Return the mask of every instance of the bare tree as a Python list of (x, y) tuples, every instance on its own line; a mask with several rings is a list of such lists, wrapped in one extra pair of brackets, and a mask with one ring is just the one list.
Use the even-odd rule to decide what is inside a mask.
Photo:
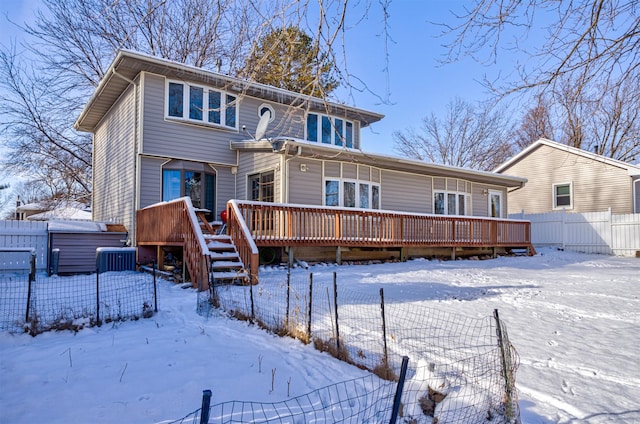
[(483, 170), (491, 170), (508, 158), (511, 153), (510, 145), (512, 132), (510, 123), (505, 113), (486, 104), (475, 106), (461, 99), (456, 98), (448, 104), (444, 119), (440, 119), (433, 113), (423, 119), (420, 130), (409, 129), (405, 131), (397, 131), (393, 132), (394, 144), (394, 150), (401, 154), (411, 158), (460, 167)]
[(624, 161), (632, 161), (640, 156), (640, 87), (629, 81), (614, 83), (612, 87), (598, 86), (595, 92), (587, 92), (573, 84), (571, 80), (563, 80), (557, 85), (557, 89), (548, 91), (537, 96), (537, 104), (526, 112), (515, 135), (514, 144), (521, 149), (541, 137), (549, 138), (558, 142)]
[[(636, 0), (605, 0), (575, 1), (535, 0), (524, 2), (517, 0), (477, 0), (461, 14), (456, 15), (457, 24), (445, 26), (444, 36), (449, 37), (447, 61), (455, 61), (467, 55), (481, 61), (491, 62), (495, 60), (500, 50), (523, 52), (532, 59), (515, 66), (520, 78), (508, 86), (489, 84), (501, 94), (537, 87), (554, 86), (559, 79), (570, 75), (572, 80), (584, 85), (594, 80), (598, 80), (609, 86), (616, 79), (640, 82), (640, 6)], [(533, 33), (538, 37), (543, 34), (545, 41), (532, 47), (527, 47), (526, 38)]]
[[(46, 10), (37, 13), (35, 24), (23, 27), (32, 40), (26, 47), (35, 61), (27, 67), (11, 46), (0, 49), (0, 84), (5, 93), (0, 100), (5, 109), (0, 120), (0, 129), (11, 152), (1, 165), (8, 170), (36, 175), (53, 197), (64, 196), (75, 198), (88, 195), (91, 189), (91, 139), (70, 129), (88, 97), (98, 84), (118, 49), (133, 49), (166, 59), (236, 75), (244, 68), (246, 58), (252, 50), (255, 40), (276, 28), (292, 26), (308, 30), (314, 39), (313, 52), (324, 54), (322, 61), (341, 65), (335, 68), (340, 82), (348, 81), (350, 77), (344, 58), (344, 38), (347, 10), (354, 14), (354, 6), (347, 7), (347, 0), (307, 2), (284, 0), (265, 2), (257, 0), (78, 0), (42, 0)], [(313, 83), (322, 87), (323, 67), (317, 67)], [(368, 0), (359, 6), (359, 13), (366, 14), (374, 1)], [(380, 3), (386, 9), (388, 0)], [(361, 16), (352, 18), (357, 23)]]
[(516, 129), (514, 137), (514, 146), (520, 149), (523, 149), (541, 138), (545, 138), (554, 140), (554, 127), (552, 121), (550, 108), (546, 97), (540, 94), (536, 99), (536, 104), (531, 108), (526, 111), (522, 118), (520, 126)]

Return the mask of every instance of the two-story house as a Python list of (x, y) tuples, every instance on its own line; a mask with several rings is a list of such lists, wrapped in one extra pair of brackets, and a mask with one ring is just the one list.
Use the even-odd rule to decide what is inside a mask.
[(159, 202), (189, 196), (194, 207), (207, 210), (209, 220), (216, 220), (231, 199), (336, 208), (350, 208), (357, 211), (393, 211), (414, 214), (430, 214), (451, 217), (507, 217), (507, 190), (523, 187), (525, 178), (427, 163), (420, 161), (366, 152), (360, 130), (384, 118), (380, 114), (233, 77), (132, 51), (121, 50), (75, 123), (75, 129), (93, 133), (93, 219), (101, 221), (113, 221), (124, 224), (132, 236), (136, 234), (136, 211)]

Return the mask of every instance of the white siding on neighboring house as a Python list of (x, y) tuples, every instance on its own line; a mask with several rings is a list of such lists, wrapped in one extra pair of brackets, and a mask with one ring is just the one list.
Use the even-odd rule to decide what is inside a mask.
[(520, 160), (501, 170), (502, 173), (527, 178), (528, 181), (523, 189), (516, 190), (509, 194), (509, 213), (517, 213), (523, 210), (527, 213), (540, 213), (554, 210), (553, 184), (571, 184), (572, 191), (570, 212), (591, 212), (611, 208), (614, 213), (629, 213), (633, 211), (633, 200), (631, 178), (625, 169), (568, 151), (542, 144)]
[(135, 211), (135, 201), (136, 163), (135, 148), (136, 130), (135, 126), (136, 112), (136, 91), (135, 86), (129, 85), (98, 126), (94, 134), (93, 155), (93, 220), (119, 223), (123, 224), (130, 232), (132, 230)]

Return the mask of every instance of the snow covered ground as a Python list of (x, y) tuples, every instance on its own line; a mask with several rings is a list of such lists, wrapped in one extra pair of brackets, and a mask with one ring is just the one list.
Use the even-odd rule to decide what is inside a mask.
[[(0, 333), (0, 423), (157, 423), (178, 419), (199, 408), (203, 389), (213, 390), (212, 403), (234, 400), (276, 402), (366, 373), (290, 338), (278, 338), (252, 326), (216, 315), (208, 318), (196, 315), (196, 293), (162, 281), (159, 286), (159, 312), (150, 319), (109, 324), (77, 332), (49, 332), (36, 337)], [(422, 303), (427, 307), (477, 318), (489, 316), (497, 309), (520, 356), (521, 365), (516, 376), (523, 423), (640, 423), (640, 259), (577, 254), (543, 248), (536, 257), (506, 257), (484, 261), (437, 261), (417, 260), (404, 263), (369, 265), (317, 265), (308, 270), (319, 276), (337, 271), (340, 284), (348, 285), (349, 290), (375, 295), (384, 286), (386, 302)], [(260, 271), (270, 278), (285, 271), (271, 268)]]

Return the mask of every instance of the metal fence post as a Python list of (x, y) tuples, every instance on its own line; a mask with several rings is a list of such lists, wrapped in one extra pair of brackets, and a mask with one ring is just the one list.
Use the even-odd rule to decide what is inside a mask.
[(309, 343), (311, 340), (311, 333), (312, 311), (312, 307), (313, 285), (313, 276), (312, 272), (309, 276), (309, 293), (308, 314), (308, 327), (307, 331), (308, 339)]
[(30, 272), (28, 280), (28, 285), (27, 302), (26, 307), (25, 322), (27, 323), (29, 322), (30, 308), (31, 297), (32, 289), (32, 285), (35, 281), (36, 269), (36, 254), (32, 251), (30, 258)]
[(253, 280), (248, 284), (250, 284), (249, 288), (250, 294), (250, 306), (251, 312), (250, 310), (252, 322), (255, 321), (255, 309), (254, 304), (253, 285)]
[(340, 353), (340, 340), (338, 322), (338, 314), (337, 291), (337, 275), (334, 270), (333, 277), (334, 300), (335, 310), (335, 317), (336, 339), (336, 357), (342, 360)]
[(405, 381), (408, 363), (409, 358), (407, 356), (403, 356), (400, 374), (397, 386), (392, 410), (392, 414), (390, 420), (390, 424), (396, 424), (398, 416), (401, 403), (402, 394), (404, 382)]
[(99, 291), (99, 270), (96, 266), (96, 324), (101, 327), (100, 312), (100, 303), (99, 298), (100, 300)]
[(386, 327), (385, 308), (384, 295), (383, 288), (380, 288), (381, 313), (382, 317), (382, 322), (383, 344), (383, 357), (384, 365), (388, 367), (389, 362), (388, 361), (388, 350), (387, 346)]
[(156, 273), (156, 263), (154, 260), (152, 263), (153, 277), (154, 297), (154, 312), (158, 313), (157, 294)]
[(286, 305), (285, 326), (287, 332), (289, 332), (289, 325), (290, 303), (290, 268), (288, 268), (287, 271), (287, 284)]
[(199, 424), (208, 424), (209, 420), (210, 408), (210, 404), (212, 393), (212, 391), (207, 389), (208, 390), (203, 390), (202, 404), (201, 411), (200, 420)]

